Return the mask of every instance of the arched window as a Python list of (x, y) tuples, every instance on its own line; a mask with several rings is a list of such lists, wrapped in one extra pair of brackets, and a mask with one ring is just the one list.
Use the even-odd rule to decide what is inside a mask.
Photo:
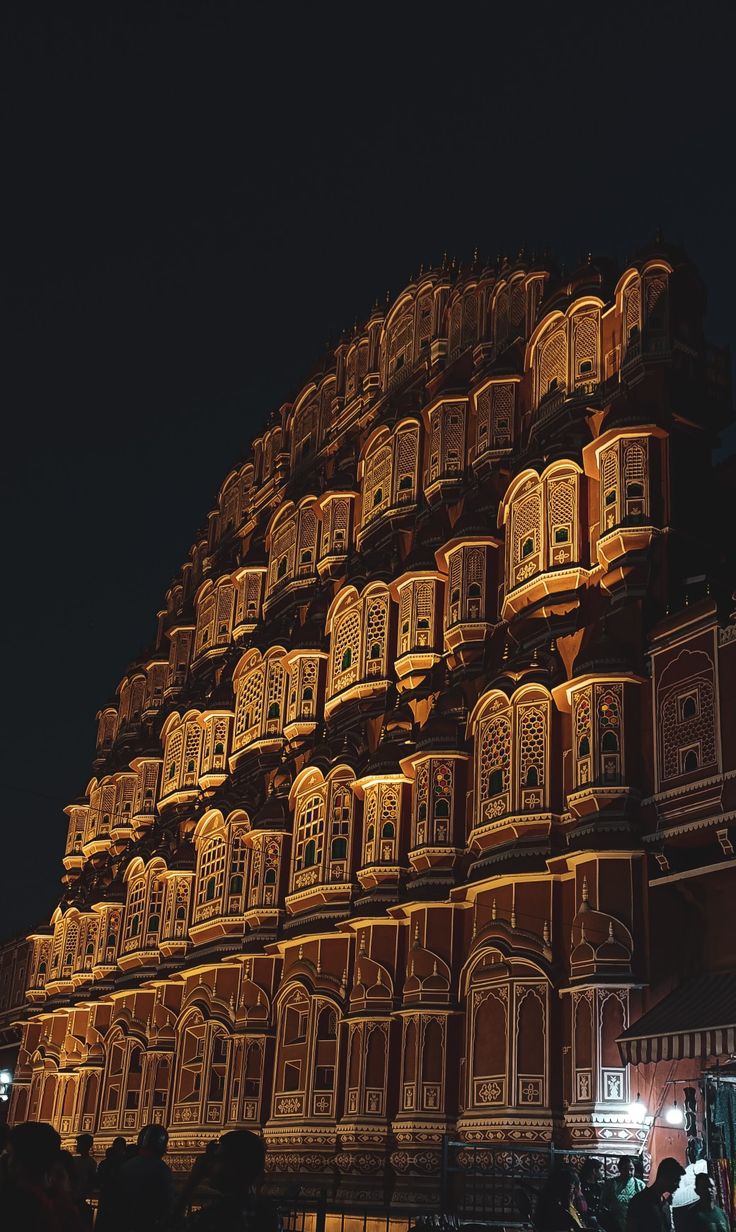
[(413, 1111), (420, 1102), (417, 1098), (416, 1086), (417, 1072), (417, 1027), (414, 1017), (405, 1017), (403, 1021), (404, 1025), (404, 1036), (402, 1058), (403, 1065), (402, 1082), (402, 1093), (401, 1105), (405, 1111)]
[(516, 1049), (516, 1089), (514, 1102), (524, 1106), (543, 1105), (546, 1097), (546, 1010), (543, 990), (539, 986), (527, 987), (517, 983), (515, 991), (517, 1030)]
[(605, 731), (602, 737), (601, 744), (601, 751), (604, 753), (617, 753), (619, 748), (617, 735), (612, 731)]
[(479, 737), (479, 756), (478, 760), (479, 772), (480, 801), (489, 800), (499, 796), (508, 789), (511, 747), (511, 724), (509, 718), (502, 714), (488, 719), (481, 725)]
[(200, 1101), (202, 1089), (202, 1074), (204, 1061), (207, 1026), (197, 1013), (188, 1019), (181, 1036), (178, 1051), (180, 1066), (176, 1097), (176, 1103), (196, 1104)]
[(222, 834), (217, 834), (203, 842), (199, 852), (199, 865), (197, 877), (197, 906), (195, 912), (195, 921), (199, 917), (201, 908), (222, 898), (225, 874), (226, 852), (226, 843)]
[(362, 490), (363, 526), (373, 520), (390, 501), (393, 450), (389, 442), (371, 450), (366, 457), (364, 467)]
[(387, 325), (382, 344), (382, 359), (384, 374), (384, 388), (390, 388), (397, 378), (399, 372), (412, 362), (414, 339), (414, 304), (407, 301), (392, 317)]
[(507, 1017), (508, 985), (500, 985), (496, 988), (479, 990), (471, 993), (470, 1044), (467, 1055), (473, 1060), (469, 1077), (469, 1106), (506, 1103), (508, 1071), (507, 1046)]
[(296, 833), (294, 871), (296, 875), (301, 870), (311, 869), (321, 864), (324, 839), (324, 818), (325, 808), (324, 793), (320, 791), (310, 795), (298, 805)]
[(535, 353), (535, 376), (536, 400), (538, 404), (550, 395), (567, 389), (567, 321), (558, 321), (555, 325), (551, 326), (538, 344)]
[(218, 1031), (213, 1035), (210, 1053), (208, 1072), (207, 1095), (208, 1102), (221, 1102), (224, 1096), (229, 1048), (229, 1040), (223, 1032)]
[(499, 694), (482, 701), (478, 717), (472, 720), (476, 746), (476, 819), (473, 825), (482, 825), (517, 809), (523, 812), (548, 808), (548, 747), (551, 706), (549, 694), (539, 686), (526, 686), (517, 690), (510, 702)]
[(126, 939), (136, 938), (141, 934), (142, 918), (146, 894), (146, 879), (143, 874), (130, 881), (128, 891), (126, 914)]

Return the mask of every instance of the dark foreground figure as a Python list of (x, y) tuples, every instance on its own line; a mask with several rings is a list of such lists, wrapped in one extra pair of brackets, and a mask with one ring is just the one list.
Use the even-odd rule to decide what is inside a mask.
[(281, 1225), (277, 1210), (271, 1201), (258, 1195), (258, 1187), (263, 1177), (265, 1166), (265, 1146), (261, 1138), (247, 1130), (236, 1130), (224, 1134), (213, 1156), (208, 1179), (209, 1185), (220, 1194), (200, 1211), (192, 1215), (185, 1225), (188, 1232), (280, 1232)]
[(626, 1232), (673, 1232), (672, 1198), (679, 1186), (685, 1170), (677, 1160), (669, 1157), (661, 1161), (653, 1184), (633, 1197), (628, 1204)]

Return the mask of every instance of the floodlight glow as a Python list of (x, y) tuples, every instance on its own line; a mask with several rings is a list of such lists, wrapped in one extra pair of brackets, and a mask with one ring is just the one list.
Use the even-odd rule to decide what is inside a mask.
[(683, 1125), (684, 1119), (684, 1115), (682, 1110), (675, 1100), (672, 1105), (668, 1107), (665, 1113), (665, 1118), (668, 1124), (675, 1126)]

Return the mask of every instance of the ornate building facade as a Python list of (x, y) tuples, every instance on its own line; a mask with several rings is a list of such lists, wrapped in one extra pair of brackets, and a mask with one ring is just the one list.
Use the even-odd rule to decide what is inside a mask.
[(727, 358), (703, 338), (704, 289), (683, 253), (656, 243), (623, 270), (592, 260), (568, 277), (535, 260), (428, 271), (342, 343), (291, 403), (272, 415), (245, 463), (229, 475), (163, 604), (151, 653), (131, 664), (98, 719), (97, 747), (87, 790), (68, 806), (62, 897), (47, 926), (34, 933), (11, 1117), (51, 1120), (65, 1136), (93, 1130), (99, 1146), (152, 1120), (165, 1123), (181, 1167), (225, 1126), (262, 1130), (274, 1169), (350, 1175), (436, 1173), (443, 1134), (482, 1143), (561, 1143), (638, 1151), (649, 1131), (629, 1113), (635, 1080), (618, 1040), (684, 974), (733, 967), (733, 941), (717, 914), (735, 889), (736, 727), (727, 717), (736, 682), (736, 628), (730, 616), (732, 577), (712, 448), (731, 415)]

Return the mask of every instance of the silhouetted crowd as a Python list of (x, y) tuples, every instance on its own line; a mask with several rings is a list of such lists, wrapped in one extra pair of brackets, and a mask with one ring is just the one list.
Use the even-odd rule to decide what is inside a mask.
[[(184, 1186), (177, 1191), (170, 1168), (164, 1161), (169, 1135), (164, 1127), (150, 1124), (140, 1131), (136, 1146), (128, 1145), (122, 1136), (115, 1139), (98, 1167), (92, 1157), (93, 1137), (86, 1133), (77, 1138), (77, 1155), (62, 1149), (60, 1135), (48, 1124), (28, 1121), (6, 1131), (0, 1146), (0, 1228), (5, 1232), (89, 1232), (94, 1227), (95, 1232), (280, 1232), (280, 1218), (272, 1202), (258, 1193), (265, 1168), (265, 1147), (262, 1139), (246, 1129), (227, 1132), (197, 1159)], [(191, 1212), (195, 1200), (200, 1209)]]
[[(97, 1232), (282, 1232), (276, 1206), (259, 1192), (265, 1169), (265, 1144), (260, 1137), (246, 1130), (229, 1131), (197, 1158), (184, 1185), (177, 1189), (164, 1158), (168, 1143), (167, 1129), (151, 1124), (142, 1129), (134, 1146), (117, 1136), (98, 1167), (92, 1155), (93, 1139), (89, 1133), (78, 1137), (76, 1155), (62, 1149), (60, 1135), (47, 1123), (26, 1122), (0, 1132), (0, 1228), (5, 1232)], [(649, 1188), (635, 1175), (632, 1159), (626, 1155), (618, 1161), (618, 1176), (603, 1180), (601, 1159), (586, 1158), (579, 1172), (560, 1166), (550, 1175), (527, 1219), (537, 1232), (674, 1232), (672, 1201), (685, 1170), (674, 1158), (663, 1159)], [(684, 1232), (730, 1232), (726, 1216), (717, 1203), (714, 1180), (705, 1171), (694, 1178), (698, 1201), (684, 1211)]]
[[(592, 1156), (585, 1160), (579, 1173), (569, 1168), (558, 1168), (551, 1173), (537, 1201), (533, 1220), (536, 1232), (655, 1232), (674, 1232), (673, 1199), (686, 1169), (674, 1158), (662, 1159), (650, 1187), (634, 1175), (634, 1163), (629, 1155), (618, 1160), (618, 1176), (603, 1181), (602, 1161)], [(683, 1209), (683, 1232), (730, 1232), (728, 1220), (716, 1200), (716, 1187), (712, 1177), (703, 1171), (695, 1176), (697, 1202)]]

